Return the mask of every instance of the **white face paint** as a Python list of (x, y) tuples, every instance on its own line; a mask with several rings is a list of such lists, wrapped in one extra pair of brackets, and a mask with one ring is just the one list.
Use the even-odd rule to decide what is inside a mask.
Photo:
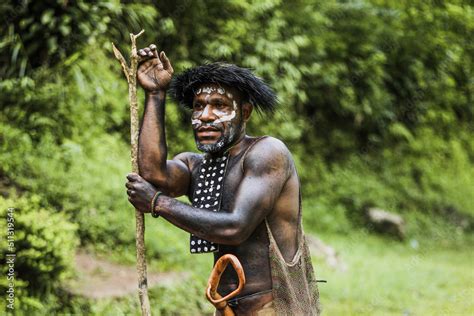
[(191, 121), (193, 128), (197, 128), (198, 126), (202, 125), (202, 121), (199, 119), (191, 119)]
[(234, 99), (233, 101), (233, 107), (234, 111), (237, 110), (237, 103)]
[(197, 94), (195, 95), (202, 93), (211, 94), (211, 93), (216, 91), (218, 89), (215, 87), (209, 86), (205, 86), (203, 87), (197, 90), (199, 91), (195, 93)]
[(221, 95), (224, 95), (225, 93), (231, 100), (233, 97), (231, 93), (228, 93), (226, 94), (226, 90), (222, 87), (216, 87), (218, 88), (211, 86), (203, 86), (205, 87), (198, 88), (198, 89), (195, 94), (198, 95), (202, 93), (211, 94), (214, 92), (216, 92)]
[[(230, 114), (223, 116), (222, 116), (215, 120), (214, 121), (213, 123), (221, 123), (229, 121), (233, 119), (236, 115), (236, 111), (234, 109)], [(213, 110), (213, 113), (219, 116), (220, 111)]]

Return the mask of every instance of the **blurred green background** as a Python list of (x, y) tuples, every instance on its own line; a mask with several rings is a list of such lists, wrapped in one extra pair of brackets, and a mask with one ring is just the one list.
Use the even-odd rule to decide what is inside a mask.
[[(139, 40), (140, 48), (154, 42), (171, 58), (175, 72), (210, 61), (226, 61), (251, 68), (274, 87), (280, 99), (280, 109), (271, 119), (254, 113), (248, 131), (253, 135), (269, 134), (283, 140), (293, 153), (304, 188), (304, 226), (307, 234), (320, 239), (335, 250), (344, 269), (332, 267), (323, 257), (313, 256), (317, 278), (329, 281), (318, 285), (325, 315), (474, 315), (474, 62), (474, 7), (471, 1), (416, 0), (412, 1), (380, 0), (342, 1), (215, 0), (141, 1), (7, 1), (0, 3), (0, 216), (6, 218), (7, 207), (15, 207), (16, 258), (16, 310), (18, 314), (45, 315), (68, 313), (83, 315), (139, 314), (137, 294), (98, 299), (72, 293), (66, 284), (79, 277), (73, 256), (80, 250), (119, 265), (133, 266), (135, 261), (133, 208), (127, 202), (124, 185), (126, 173), (130, 170), (128, 94), (126, 82), (112, 53), (111, 42), (116, 43), (124, 54), (129, 54), (129, 32), (147, 31)], [(147, 219), (147, 255), (150, 273), (189, 271), (170, 284), (152, 286), (150, 296), (154, 315), (197, 315), (213, 313), (203, 294), (212, 263), (210, 255), (190, 256), (187, 247), (188, 235), (162, 220)], [(170, 155), (187, 150), (196, 151), (187, 112), (168, 101), (166, 122)], [(364, 211), (371, 205), (403, 216), (405, 223), (405, 238), (401, 240), (374, 233), (364, 222)], [(1, 292), (6, 292), (5, 238), (6, 220), (1, 220), (2, 263)], [(0, 306), (3, 310), (7, 300), (1, 299)]]

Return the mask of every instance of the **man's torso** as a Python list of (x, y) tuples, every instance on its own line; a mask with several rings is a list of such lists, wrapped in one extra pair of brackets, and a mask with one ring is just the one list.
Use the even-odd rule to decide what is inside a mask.
[[(268, 248), (269, 243), (265, 221), (262, 221), (246, 241), (236, 246), (219, 244), (219, 251), (215, 253), (215, 262), (224, 254), (234, 254), (241, 262), (246, 278), (246, 285), (239, 296), (243, 296), (271, 289), (272, 285)], [(280, 249), (287, 262), (291, 261), (297, 249), (296, 238), (298, 224), (299, 200), (299, 182), (293, 162), (289, 152), (284, 154), (284, 159), (289, 159), (289, 174), (272, 210), (268, 213), (267, 220)], [(236, 196), (239, 190), (252, 190), (252, 188), (238, 188), (245, 174), (245, 166), (244, 161), (247, 150), (251, 145), (250, 151), (265, 151), (266, 139), (259, 139), (247, 136), (240, 151), (230, 156), (224, 181), (223, 193), (220, 212), (232, 212)], [(220, 294), (227, 294), (237, 287), (238, 280), (234, 271), (227, 269), (221, 279), (219, 289)], [(189, 192), (194, 192), (194, 186), (197, 181), (199, 167), (203, 159), (202, 155), (194, 154), (190, 160), (189, 166), (192, 176)]]

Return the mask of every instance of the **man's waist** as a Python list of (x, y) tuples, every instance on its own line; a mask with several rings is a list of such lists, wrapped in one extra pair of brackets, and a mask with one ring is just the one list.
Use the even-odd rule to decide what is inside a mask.
[(262, 291), (246, 295), (233, 299), (232, 299), (227, 302), (228, 304), (236, 314), (244, 314), (246, 315), (259, 310), (266, 304), (273, 300), (272, 290), (265, 290), (267, 291)]

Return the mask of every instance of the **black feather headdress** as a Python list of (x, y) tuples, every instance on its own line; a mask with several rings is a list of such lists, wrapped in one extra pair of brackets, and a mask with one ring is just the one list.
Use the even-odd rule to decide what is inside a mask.
[(247, 68), (242, 68), (232, 64), (216, 62), (189, 69), (174, 78), (171, 84), (170, 91), (171, 96), (180, 104), (186, 107), (191, 107), (195, 92), (200, 85), (213, 83), (218, 84), (223, 84), (238, 90), (242, 93), (244, 99), (252, 103), (258, 112), (273, 112), (277, 104), (277, 98), (273, 90), (261, 79), (256, 76)]

